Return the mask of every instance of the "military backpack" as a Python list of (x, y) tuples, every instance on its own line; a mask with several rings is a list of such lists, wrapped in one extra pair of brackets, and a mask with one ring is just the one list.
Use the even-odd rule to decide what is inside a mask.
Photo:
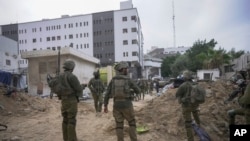
[(52, 78), (48, 79), (47, 80), (48, 84), (50, 88), (53, 93), (57, 94), (58, 97), (63, 96), (70, 95), (74, 93), (74, 92), (69, 83), (67, 79), (67, 75), (64, 74), (60, 74)]
[(190, 100), (192, 104), (201, 104), (205, 102), (205, 98), (206, 92), (204, 88), (203, 88), (199, 85), (193, 85), (192, 88), (190, 96), (191, 99)]
[(117, 100), (120, 99), (118, 100), (123, 100), (131, 98), (130, 92), (130, 88), (128, 83), (128, 79), (124, 78), (115, 78), (113, 79), (112, 88), (112, 97)]

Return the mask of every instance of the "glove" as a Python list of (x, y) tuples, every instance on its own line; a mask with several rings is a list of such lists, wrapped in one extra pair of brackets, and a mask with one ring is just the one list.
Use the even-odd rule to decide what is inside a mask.
[(107, 106), (104, 106), (104, 113), (108, 113), (108, 110)]

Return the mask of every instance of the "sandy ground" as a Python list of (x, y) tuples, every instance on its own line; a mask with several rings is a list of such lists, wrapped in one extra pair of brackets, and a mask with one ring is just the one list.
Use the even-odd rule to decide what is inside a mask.
[[(10, 110), (1, 116), (1, 123), (8, 125), (8, 131), (0, 131), (0, 139), (5, 140), (12, 140), (19, 139), (23, 141), (62, 141), (62, 135), (61, 126), (62, 118), (60, 114), (60, 101), (56, 100), (56, 96), (53, 100), (36, 98), (40, 100), (33, 102), (38, 102), (42, 101), (43, 103), (35, 109), (31, 108), (27, 108), (22, 105), (19, 107), (11, 107), (11, 105), (7, 108)], [(116, 139), (114, 127), (115, 127), (114, 120), (112, 114), (112, 100), (110, 100), (109, 108), (109, 113), (102, 113), (101, 117), (96, 117), (94, 109), (93, 100), (91, 99), (89, 100), (81, 101), (78, 105), (77, 125), (76, 129), (78, 138), (81, 141), (115, 141)], [(136, 111), (140, 110), (145, 105), (147, 101), (151, 100), (154, 96), (146, 95), (145, 100), (135, 101), (134, 103), (134, 107)], [(127, 133), (128, 125), (125, 121), (125, 141), (129, 141), (129, 137)], [(138, 139), (145, 141), (144, 135), (138, 135)], [(8, 98), (9, 101), (13, 101), (12, 98)], [(37, 103), (32, 104), (37, 106)], [(45, 109), (43, 106), (44, 103)], [(22, 107), (26, 109), (22, 109)]]
[[(55, 97), (52, 99), (31, 96), (25, 93), (19, 93), (15, 96), (11, 97), (4, 96), (0, 88), (0, 123), (8, 126), (7, 131), (0, 131), (0, 141), (62, 141), (62, 135), (61, 126), (62, 118), (60, 112), (60, 101)], [(135, 101), (133, 102), (136, 116), (137, 125), (146, 125), (149, 127), (149, 131), (142, 134), (138, 134), (138, 141), (186, 141), (186, 134), (184, 125), (184, 121), (180, 104), (176, 101), (175, 94), (177, 89), (169, 89), (166, 92), (159, 96), (153, 95), (146, 95), (145, 100)], [(232, 91), (232, 87), (223, 81), (216, 81), (218, 82), (200, 83), (207, 90), (206, 102), (200, 106), (200, 111), (201, 125), (207, 132), (213, 141), (229, 141), (229, 132), (227, 111), (239, 107), (236, 99), (226, 105), (224, 101)], [(76, 128), (79, 141), (116, 141), (115, 126), (115, 122), (112, 113), (112, 98), (110, 101), (108, 114), (103, 113), (101, 117), (96, 117), (93, 100), (89, 100), (81, 101), (78, 105), (77, 125)], [(126, 121), (124, 130), (125, 136), (125, 141), (129, 141), (128, 130), (128, 125)], [(236, 124), (244, 124), (244, 118), (237, 115)], [(198, 136), (195, 134), (195, 141), (199, 140)]]

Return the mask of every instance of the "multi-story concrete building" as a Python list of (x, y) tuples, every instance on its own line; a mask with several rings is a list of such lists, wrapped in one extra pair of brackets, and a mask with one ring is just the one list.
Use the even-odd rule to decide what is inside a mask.
[(150, 51), (146, 54), (156, 58), (160, 58), (163, 59), (168, 56), (172, 56), (178, 54), (183, 54), (189, 49), (191, 48), (189, 47), (179, 46), (181, 47), (174, 47), (164, 48), (152, 47), (151, 51)]
[[(110, 65), (116, 62), (123, 61), (127, 61), (130, 65), (132, 73), (131, 72), (133, 78), (140, 77), (143, 63), (143, 39), (140, 20), (137, 9), (133, 8), (132, 1), (124, 1), (120, 3), (120, 10), (109, 11), (89, 14), (72, 16), (66, 15), (61, 16), (61, 18), (51, 19), (44, 19), (40, 21), (35, 21), (23, 23), (4, 25), (1, 26), (1, 34), (18, 42), (18, 50), (19, 54), (22, 52), (36, 50), (44, 50), (46, 49), (57, 50), (64, 47), (71, 47), (81, 52), (100, 59), (100, 65), (103, 66)], [(28, 61), (25, 59), (19, 59), (19, 68), (27, 68)]]

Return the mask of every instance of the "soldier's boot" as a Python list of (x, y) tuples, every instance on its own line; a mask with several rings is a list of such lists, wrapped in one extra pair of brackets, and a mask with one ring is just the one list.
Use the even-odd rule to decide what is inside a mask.
[(67, 131), (68, 127), (67, 122), (65, 119), (63, 119), (62, 126), (63, 140), (66, 141), (68, 140), (68, 131), (67, 133), (68, 129)]
[(136, 127), (134, 126), (130, 126), (129, 128), (129, 132), (130, 140), (133, 141), (137, 141)]
[(124, 141), (124, 138), (123, 129), (119, 128), (116, 128), (117, 140), (118, 141)]
[(187, 134), (187, 140), (190, 141), (194, 141), (193, 131), (192, 128), (186, 128)]
[(193, 115), (195, 122), (199, 127), (200, 125), (200, 121), (199, 114), (199, 110), (197, 110), (193, 112)]
[(229, 119), (229, 125), (234, 125), (235, 123), (235, 114), (234, 110), (230, 110), (227, 112)]
[(68, 130), (67, 128), (68, 132), (68, 140), (66, 141), (77, 141), (76, 130), (76, 120), (74, 118), (70, 118), (72, 119), (69, 119), (68, 124)]
[(129, 132), (130, 140), (133, 141), (137, 141), (137, 138), (136, 125), (134, 118), (133, 120), (129, 121)]
[(95, 102), (94, 101), (95, 111), (98, 112), (98, 104), (99, 103)]
[(124, 133), (123, 132), (124, 122), (116, 122), (116, 131), (117, 137), (117, 141), (124, 141)]

